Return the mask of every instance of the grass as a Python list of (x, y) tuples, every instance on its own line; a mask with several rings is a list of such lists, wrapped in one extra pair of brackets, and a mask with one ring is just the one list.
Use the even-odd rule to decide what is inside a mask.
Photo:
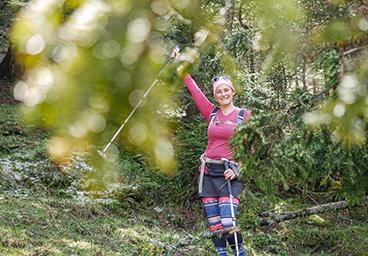
[[(0, 255), (162, 255), (162, 244), (167, 245), (182, 240), (189, 235), (196, 236), (208, 230), (208, 224), (199, 201), (195, 196), (195, 187), (187, 184), (180, 186), (176, 183), (180, 176), (165, 177), (150, 169), (142, 156), (125, 154), (120, 157), (116, 164), (111, 166), (115, 179), (110, 178), (105, 180), (88, 164), (90, 155), (75, 153), (71, 156), (71, 160), (66, 166), (56, 166), (48, 157), (46, 150), (47, 136), (48, 132), (40, 126), (28, 126), (17, 120), (16, 107), (1, 104), (0, 111)], [(368, 217), (367, 208), (353, 208), (345, 211), (334, 212), (298, 220), (290, 221), (269, 227), (256, 227), (252, 230), (242, 230), (245, 245), (258, 255), (368, 255)], [(281, 195), (277, 204), (271, 204), (255, 188), (252, 194), (244, 190), (238, 215), (238, 222), (243, 227), (251, 223), (257, 223), (258, 212), (267, 211), (293, 210), (315, 206), (308, 198), (288, 192)], [(169, 255), (217, 255), (210, 240), (196, 239), (191, 245)], [(314, 200), (318, 201), (320, 196), (315, 196)]]
[[(168, 214), (176, 214), (170, 210), (159, 214), (152, 209), (124, 209), (119, 206), (113, 207), (107, 207), (93, 200), (87, 203), (82, 203), (76, 199), (72, 200), (60, 197), (41, 198), (22, 194), (4, 193), (0, 193), (0, 251), (1, 255), (42, 255), (78, 255), (154, 255), (163, 249), (156, 245), (156, 241), (161, 243), (168, 244), (178, 241), (186, 235), (183, 229), (176, 227), (172, 218), (168, 218)], [(206, 241), (200, 241), (192, 246), (195, 250), (180, 255), (202, 255), (201, 251), (211, 251), (212, 245)]]
[[(195, 235), (207, 229), (203, 219), (195, 221), (196, 228), (188, 229), (179, 226), (172, 216), (179, 217), (180, 213), (171, 208), (161, 212), (151, 206), (146, 209), (141, 206), (123, 209), (119, 205), (107, 206), (91, 199), (84, 203), (81, 199), (57, 196), (47, 198), (30, 196), (23, 191), (1, 191), (0, 196), (0, 255), (159, 255), (162, 250), (156, 243), (170, 244), (186, 237), (188, 233)], [(331, 227), (307, 221), (292, 221), (272, 227), (257, 229), (256, 232), (243, 231), (245, 242), (259, 255), (365, 255), (368, 250), (368, 228), (366, 223), (345, 223), (343, 218)], [(211, 242), (200, 240), (194, 242), (186, 251), (178, 252), (170, 255), (215, 255)]]

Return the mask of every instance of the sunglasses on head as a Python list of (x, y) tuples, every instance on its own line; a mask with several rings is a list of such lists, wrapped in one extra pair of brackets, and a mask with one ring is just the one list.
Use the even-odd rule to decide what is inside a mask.
[(217, 82), (221, 80), (219, 79), (228, 80), (230, 79), (230, 76), (219, 76), (221, 77), (217, 77), (212, 80), (215, 82)]

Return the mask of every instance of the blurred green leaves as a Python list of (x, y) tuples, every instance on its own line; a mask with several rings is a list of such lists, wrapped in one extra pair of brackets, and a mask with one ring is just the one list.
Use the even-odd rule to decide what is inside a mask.
[[(17, 22), (14, 24), (11, 39), (14, 46), (17, 50), (18, 61), (26, 70), (24, 78), (17, 83), (14, 92), (16, 99), (23, 101), (23, 114), (29, 120), (40, 118), (47, 124), (56, 126), (58, 132), (50, 142), (50, 152), (53, 157), (61, 161), (69, 151), (76, 147), (87, 147), (92, 144), (100, 146), (107, 143), (154, 80), (163, 64), (169, 60), (162, 37), (156, 30), (158, 13), (165, 13), (165, 7), (168, 11), (172, 8), (170, 5), (158, 7), (160, 1), (109, 1), (90, 0), (84, 1), (35, 1), (19, 13)], [(159, 89), (153, 91), (148, 99), (142, 103), (138, 114), (123, 132), (128, 135), (128, 142), (137, 146), (145, 143), (154, 148), (157, 162), (167, 163), (173, 160), (172, 146), (167, 138), (169, 132), (157, 111), (159, 105), (171, 102)], [(68, 7), (70, 15), (65, 16), (63, 5)]]
[[(302, 3), (290, 0), (278, 1), (265, 1), (258, 1), (260, 14), (259, 25), (259, 31), (254, 38), (254, 49), (261, 51), (267, 51), (268, 55), (263, 66), (263, 71), (269, 71), (277, 62), (287, 60), (289, 67), (295, 68), (300, 55), (303, 55), (307, 46), (322, 49), (329, 47), (336, 49), (337, 63), (333, 59), (327, 60), (330, 64), (324, 67), (325, 73), (325, 80), (328, 84), (328, 93), (333, 93), (337, 89), (338, 97), (330, 100), (320, 112), (306, 115), (305, 120), (310, 125), (315, 127), (322, 124), (329, 124), (335, 131), (336, 138), (342, 141), (348, 145), (356, 143), (360, 144), (366, 142), (366, 117), (363, 113), (368, 113), (366, 109), (367, 85), (367, 61), (368, 57), (366, 49), (368, 23), (366, 10), (367, 6), (364, 2), (344, 1), (325, 1), (325, 6), (317, 7), (315, 2), (313, 9), (319, 9), (327, 14), (336, 11), (336, 16), (331, 15), (323, 17), (318, 21), (318, 17), (311, 18), (307, 16), (307, 3)], [(312, 29), (306, 33), (303, 30)], [(317, 22), (320, 26), (314, 26)]]
[(296, 1), (292, 0), (275, 1), (273, 0), (259, 0), (258, 3), (260, 10), (260, 15), (258, 23), (260, 30), (254, 41), (254, 49), (259, 50), (266, 50), (270, 52), (266, 61), (266, 65), (264, 65), (264, 70), (269, 70), (274, 63), (282, 59), (286, 58), (291, 67), (295, 67), (295, 55), (301, 46), (299, 39), (298, 32), (299, 26), (304, 20), (305, 15), (303, 9), (298, 5)]

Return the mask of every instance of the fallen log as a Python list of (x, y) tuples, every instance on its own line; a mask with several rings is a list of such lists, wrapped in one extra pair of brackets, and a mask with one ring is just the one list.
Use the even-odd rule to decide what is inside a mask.
[[(309, 208), (295, 211), (288, 211), (282, 212), (279, 214), (267, 213), (268, 217), (260, 220), (260, 226), (267, 226), (279, 223), (285, 221), (298, 218), (305, 218), (312, 215), (318, 214), (345, 209), (350, 207), (349, 206), (348, 201), (338, 201), (340, 202), (335, 202)], [(363, 204), (363, 205), (367, 205), (368, 196)], [(246, 227), (249, 228), (251, 227)]]

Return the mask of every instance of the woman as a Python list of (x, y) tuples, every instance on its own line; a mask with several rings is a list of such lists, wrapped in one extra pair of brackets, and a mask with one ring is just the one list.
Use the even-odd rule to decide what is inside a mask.
[[(209, 125), (208, 130), (208, 144), (204, 154), (201, 158), (202, 163), (200, 167), (200, 173), (198, 178), (199, 188), (199, 195), (202, 200), (210, 225), (211, 231), (234, 227), (233, 223), (231, 205), (233, 205), (233, 213), (236, 217), (239, 201), (238, 196), (241, 192), (242, 182), (238, 177), (239, 173), (231, 155), (233, 151), (229, 149), (228, 140), (233, 134), (237, 123), (238, 114), (241, 109), (234, 106), (233, 99), (235, 94), (235, 90), (229, 76), (215, 77), (213, 85), (213, 90), (214, 96), (220, 106), (217, 114), (212, 113), (215, 107), (206, 97), (199, 88), (194, 80), (188, 74), (183, 78), (184, 82), (190, 91), (197, 106)], [(240, 233), (235, 233), (219, 238), (214, 238), (213, 241), (220, 256), (227, 256), (226, 243), (227, 239), (235, 255), (245, 255), (242, 237)], [(230, 179), (233, 198), (231, 203), (227, 179)], [(227, 159), (230, 163), (231, 168), (225, 168), (223, 159)], [(250, 117), (250, 111), (246, 109), (244, 116), (244, 121)], [(174, 50), (172, 57), (178, 56), (178, 52)]]

